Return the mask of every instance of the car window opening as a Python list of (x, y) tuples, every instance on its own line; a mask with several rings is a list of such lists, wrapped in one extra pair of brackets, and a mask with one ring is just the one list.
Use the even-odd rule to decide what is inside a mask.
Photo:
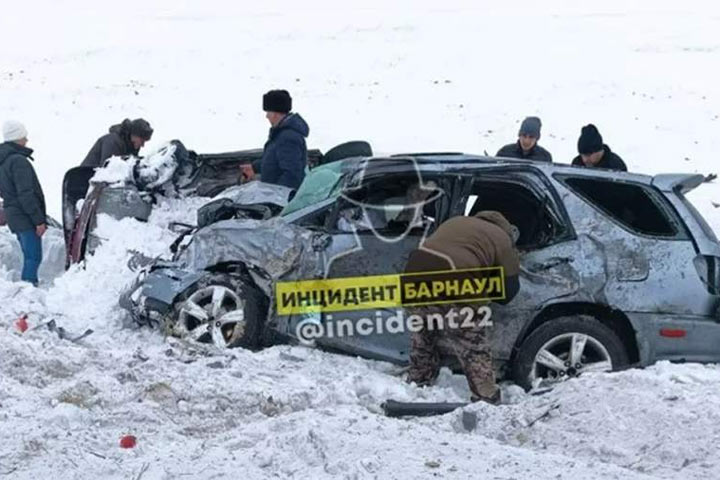
[(565, 183), (580, 196), (628, 229), (640, 234), (652, 236), (671, 237), (678, 233), (676, 228), (663, 210), (659, 207), (646, 188), (638, 185), (596, 179), (578, 178), (566, 178)]
[(409, 228), (423, 231), (427, 225), (432, 225), (437, 217), (438, 201), (443, 194), (436, 181), (427, 179), (420, 183), (416, 175), (404, 177), (393, 177), (370, 181), (356, 190), (345, 191), (346, 199), (339, 212), (336, 228), (341, 231), (366, 231), (372, 229), (385, 232), (403, 232)]
[(473, 184), (472, 189), (464, 210), (465, 216), (471, 216), (483, 210), (493, 210), (502, 213), (508, 221), (518, 227), (520, 235), (516, 245), (522, 249), (527, 249), (547, 245), (565, 230), (556, 219), (560, 217), (553, 213), (547, 197), (541, 198), (530, 189), (522, 184), (510, 182), (476, 180)]

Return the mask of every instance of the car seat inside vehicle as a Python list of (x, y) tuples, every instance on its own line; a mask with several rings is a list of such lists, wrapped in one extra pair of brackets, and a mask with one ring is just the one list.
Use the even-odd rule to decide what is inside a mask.
[(465, 209), (465, 216), (472, 216), (481, 211), (486, 210), (498, 211), (504, 215), (507, 220), (518, 228), (520, 233), (517, 246), (522, 249), (529, 249), (545, 245), (555, 236), (555, 223), (549, 209), (550, 208), (546, 199), (540, 197), (526, 186), (516, 182), (490, 181), (475, 181)]

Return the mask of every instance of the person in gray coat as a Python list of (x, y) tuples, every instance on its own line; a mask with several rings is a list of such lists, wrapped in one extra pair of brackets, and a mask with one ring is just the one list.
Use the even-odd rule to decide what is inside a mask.
[(113, 156), (138, 155), (140, 149), (144, 146), (145, 142), (150, 140), (154, 131), (146, 120), (140, 118), (134, 120), (126, 119), (119, 124), (110, 127), (109, 132), (98, 139), (93, 146), (80, 166), (97, 168), (102, 166), (107, 159)]
[(34, 285), (38, 286), (38, 270), (42, 261), (42, 237), (47, 230), (46, 219), (46, 208), (44, 194), (34, 169), (31, 163), (33, 150), (27, 147), (28, 140), (26, 128), (18, 121), (8, 121), (2, 127), (4, 142), (0, 146), (0, 195), (3, 199), (3, 206), (8, 226), (18, 239), (23, 253), (23, 266), (21, 279)]
[(552, 155), (537, 143), (540, 138), (540, 133), (542, 124), (540, 118), (536, 117), (526, 117), (522, 123), (518, 135), (518, 141), (512, 144), (506, 145), (499, 150), (496, 155), (498, 157), (504, 157), (533, 160), (543, 162), (552, 162)]

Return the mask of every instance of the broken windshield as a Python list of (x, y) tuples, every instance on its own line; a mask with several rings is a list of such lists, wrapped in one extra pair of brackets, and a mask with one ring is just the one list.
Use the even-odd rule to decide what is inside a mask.
[(290, 202), (280, 214), (284, 216), (308, 206), (315, 204), (339, 194), (341, 185), (341, 180), (345, 173), (344, 164), (342, 160), (313, 168), (307, 175), (300, 186), (296, 194)]

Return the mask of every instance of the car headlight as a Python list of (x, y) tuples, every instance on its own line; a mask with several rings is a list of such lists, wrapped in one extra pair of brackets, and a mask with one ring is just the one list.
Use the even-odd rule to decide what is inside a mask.
[(130, 296), (130, 300), (131, 300), (133, 304), (138, 305), (140, 302), (140, 298), (142, 289), (142, 285), (138, 285), (137, 287)]
[(148, 275), (148, 268), (144, 266), (139, 272), (133, 284), (134, 288), (132, 292), (129, 297), (132, 302), (136, 305), (140, 302), (140, 296), (146, 279)]

